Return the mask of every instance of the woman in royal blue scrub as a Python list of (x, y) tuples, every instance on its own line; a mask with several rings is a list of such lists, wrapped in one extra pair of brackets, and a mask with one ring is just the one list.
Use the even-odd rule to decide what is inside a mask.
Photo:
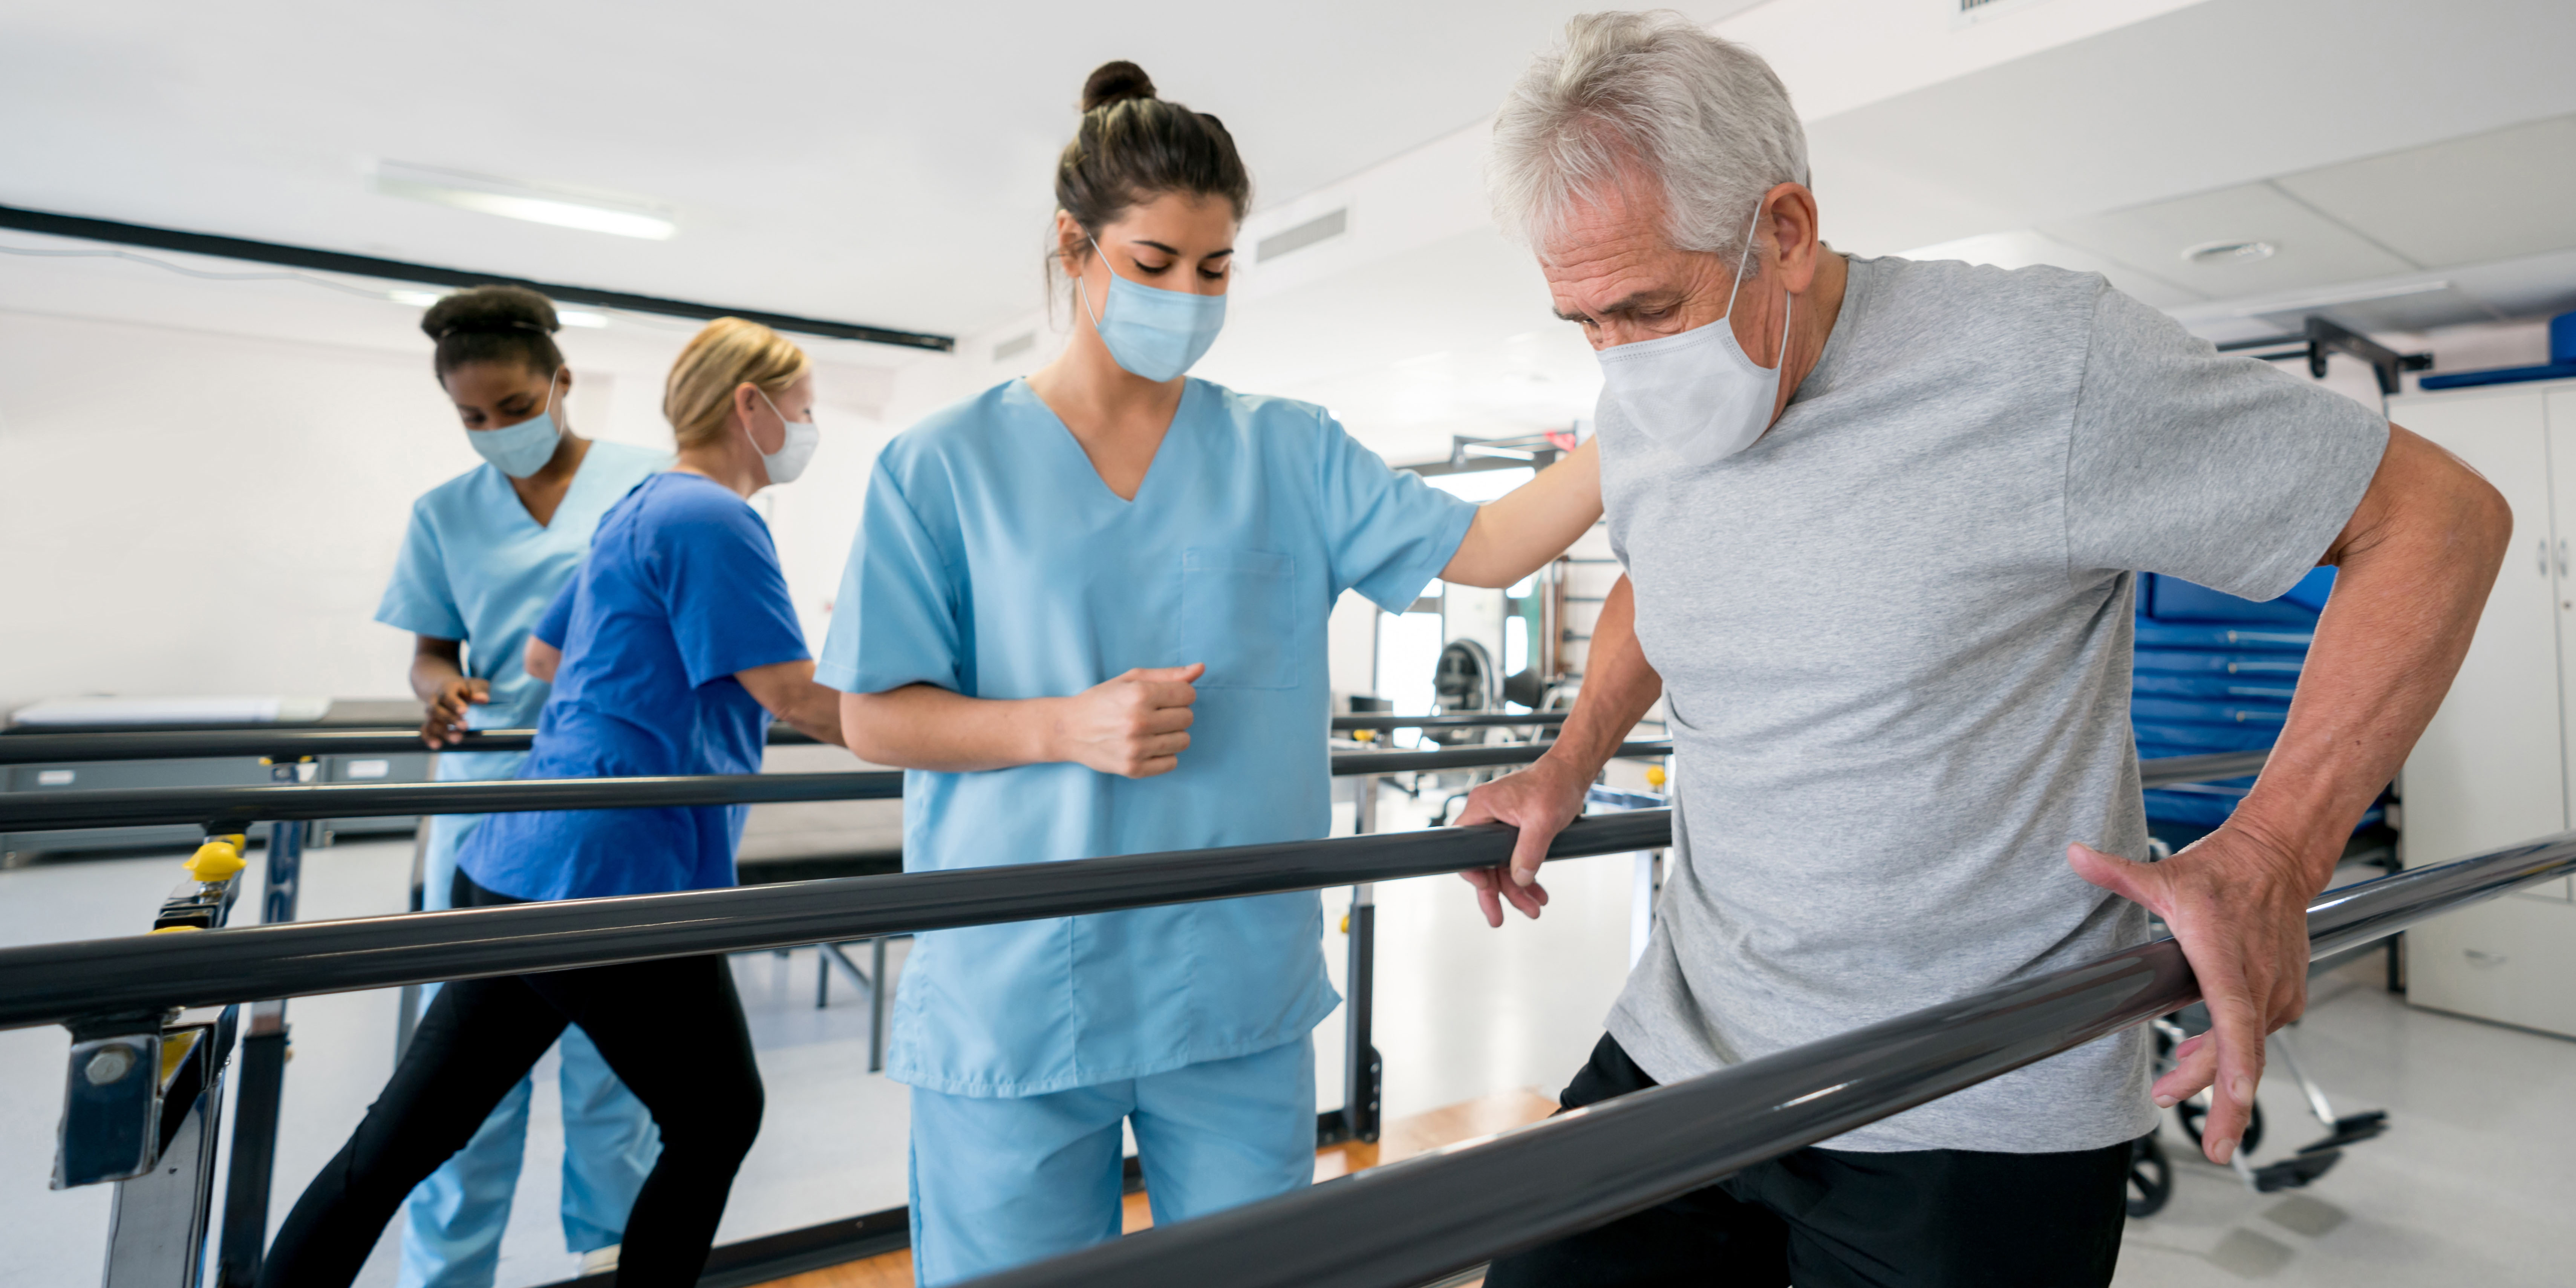
[[(915, 871), (1318, 838), (1329, 831), (1327, 615), (1346, 588), (1400, 612), (1434, 576), (1481, 586), (1509, 586), (1560, 552), (1599, 515), (1595, 458), (1589, 447), (1482, 512), (1387, 466), (1314, 405), (1242, 394), (1183, 375), (1217, 336), (1249, 180), (1218, 120), (1160, 100), (1134, 64), (1112, 63), (1092, 74), (1081, 123), (1057, 170), (1056, 263), (1069, 279), (1074, 330), (1065, 353), (1042, 370), (935, 413), (888, 445), (876, 466), (818, 678), (844, 693), (842, 719), (861, 758), (908, 768), (905, 865)], [(952, 1283), (1118, 1235), (1123, 1123), (1133, 1125), (1155, 1221), (1166, 1224), (1310, 1184), (1317, 1133), (1311, 1029), (1338, 1003), (1324, 971), (1320, 897), (1303, 893), (923, 934), (899, 984), (888, 1072), (911, 1087), (913, 1257), (922, 1284)]]
[[(433, 369), (484, 463), (419, 498), (376, 620), (416, 634), (411, 684), (428, 709), (422, 733), (433, 748), (452, 747), (468, 728), (530, 727), (546, 701), (547, 684), (527, 671), (523, 652), (531, 627), (577, 568), (604, 513), (639, 482), (670, 464), (668, 454), (579, 436), (563, 411), (574, 377), (552, 337), (560, 324), (548, 299), (522, 287), (485, 286), (449, 294), (424, 313), (422, 329), (436, 341)], [(416, 1189), (405, 1205), (399, 1288), (492, 1288), (524, 1153), (534, 1079), (522, 1078), (467, 1145)], [(577, 1029), (561, 1039), (560, 1083), (564, 1142), (560, 1213), (567, 1246), (589, 1269), (610, 1262), (657, 1147), (650, 1116)], [(423, 856), (423, 907), (447, 908), (458, 847), (483, 820), (476, 815), (432, 817)], [(437, 759), (440, 781), (514, 778), (526, 753), (445, 751)]]
[[(837, 693), (818, 686), (767, 527), (746, 502), (761, 487), (794, 479), (815, 448), (811, 367), (800, 349), (755, 323), (719, 318), (693, 340), (675, 364), (664, 402), (679, 448), (676, 467), (640, 482), (602, 518), (587, 558), (533, 630), (530, 667), (553, 684), (521, 779), (758, 773), (772, 715), (825, 742), (841, 742)], [(653, 1115), (662, 1148), (627, 1218), (617, 1281), (624, 1288), (696, 1285), (734, 1176), (759, 1127), (763, 1089), (726, 959), (719, 955), (448, 983), (440, 990), (390, 1081), (345, 1148), (324, 1167), (289, 1214), (260, 1272), (267, 1288), (336, 1288), (353, 1280), (400, 1199), (460, 1147), (567, 1026), (577, 1026)], [(731, 886), (745, 806), (514, 813), (488, 817), (460, 850), (452, 900), (459, 907)]]

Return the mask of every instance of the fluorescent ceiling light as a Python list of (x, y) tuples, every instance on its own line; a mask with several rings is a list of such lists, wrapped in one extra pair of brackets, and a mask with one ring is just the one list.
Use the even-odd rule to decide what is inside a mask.
[(545, 187), (494, 177), (388, 161), (379, 163), (371, 180), (376, 192), (538, 223), (651, 240), (667, 240), (678, 231), (671, 208), (644, 201)]
[[(557, 318), (562, 325), (587, 328), (604, 328), (610, 324), (606, 314), (587, 310), (559, 308), (555, 309)], [(417, 308), (428, 308), (443, 298), (443, 293), (413, 289), (394, 289), (386, 292), (385, 296), (389, 301)]]

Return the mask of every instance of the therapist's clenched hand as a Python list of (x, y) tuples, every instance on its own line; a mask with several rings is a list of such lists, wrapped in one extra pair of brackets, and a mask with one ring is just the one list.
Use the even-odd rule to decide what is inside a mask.
[(1133, 669), (1062, 702), (1055, 721), (1056, 760), (1076, 762), (1105, 773), (1140, 779), (1166, 773), (1177, 767), (1177, 756), (1190, 745), (1189, 729), (1194, 720), (1195, 683), (1205, 672), (1203, 663), (1181, 667)]
[(490, 701), (488, 681), (477, 678), (456, 677), (445, 681), (427, 710), (421, 730), (425, 742), (432, 748), (451, 746), (461, 742), (468, 727), (468, 709), (470, 705), (486, 704)]

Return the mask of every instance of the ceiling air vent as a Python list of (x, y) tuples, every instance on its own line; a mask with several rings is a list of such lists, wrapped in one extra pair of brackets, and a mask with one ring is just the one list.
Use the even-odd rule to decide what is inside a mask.
[(1036, 333), (1032, 332), (996, 344), (992, 352), (992, 360), (996, 363), (1006, 362), (1029, 352), (1036, 346)]
[(1261, 239), (1257, 247), (1258, 261), (1265, 264), (1279, 257), (1343, 234), (1347, 231), (1348, 207), (1343, 207)]

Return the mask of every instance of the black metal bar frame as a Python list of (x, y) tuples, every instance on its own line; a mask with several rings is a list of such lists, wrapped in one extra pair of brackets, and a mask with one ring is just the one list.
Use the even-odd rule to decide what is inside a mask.
[[(340, 783), (201, 788), (73, 789), (0, 794), (0, 832), (164, 824), (198, 824), (236, 830), (255, 822), (427, 814), (473, 814), (586, 809), (641, 808), (901, 798), (903, 775), (899, 770), (860, 772), (388, 783)], [(1515, 743), (1436, 751), (1346, 752), (1331, 756), (1331, 773), (1341, 776), (1525, 763), (1545, 754), (1547, 744)], [(1620, 747), (1622, 757), (1669, 755), (1669, 742), (1637, 742)]]
[(531, 288), (560, 303), (584, 304), (700, 320), (736, 316), (782, 331), (941, 352), (954, 351), (953, 337), (578, 286), (226, 236), (191, 232), (0, 205), (0, 228), (104, 243), (126, 245), (377, 279), (462, 287), (501, 283)]
[[(1480, 1144), (1372, 1170), (1286, 1197), (1164, 1228), (977, 1281), (979, 1288), (1069, 1288), (1132, 1283), (1224, 1282), (1239, 1288), (1405, 1288), (1644, 1210), (1739, 1171), (2180, 1008), (2198, 999), (2198, 988), (2178, 944), (2161, 940), (2096, 961), (2010, 984), (1696, 1078), (1600, 1103)], [(2333, 891), (2309, 908), (2310, 955), (2321, 958), (2393, 933), (2422, 919), (2576, 870), (2576, 832)]]
[[(180, 935), (145, 935), (0, 949), (0, 1028), (65, 1023), (87, 1015), (147, 1011), (770, 948), (1401, 879), (1507, 862), (1516, 833), (1510, 827), (1486, 825), (1335, 839), (979, 868), (266, 925)], [(1550, 846), (1552, 859), (1653, 848), (1669, 843), (1669, 812), (1639, 811), (1576, 820)]]
[[(535, 734), (534, 728), (506, 728), (471, 731), (455, 747), (431, 748), (422, 741), (416, 727), (383, 727), (46, 732), (0, 731), (0, 764), (77, 763), (136, 760), (252, 757), (283, 759), (322, 756), (422, 754), (434, 751), (504, 752), (529, 750)], [(1330, 727), (1335, 732), (1494, 727), (1554, 727), (1564, 722), (1565, 712), (1410, 716), (1349, 715), (1332, 717)], [(770, 745), (815, 745), (814, 739), (786, 725), (772, 725), (767, 739)]]

